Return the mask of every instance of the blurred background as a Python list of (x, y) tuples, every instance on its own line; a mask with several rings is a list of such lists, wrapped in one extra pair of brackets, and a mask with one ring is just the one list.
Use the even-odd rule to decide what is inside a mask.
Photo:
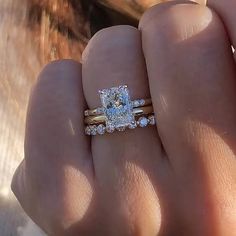
[(23, 148), (24, 140), (24, 131), (26, 112), (28, 100), (31, 88), (35, 81), (39, 72), (43, 66), (52, 60), (64, 58), (72, 58), (80, 61), (81, 54), (88, 41), (94, 33), (103, 28), (119, 24), (126, 24), (137, 26), (139, 18), (146, 9), (161, 1), (155, 0), (41, 0), (0, 0), (0, 236), (40, 236), (44, 235), (26, 216), (11, 192), (10, 187), (11, 179), (14, 171), (24, 157), (24, 152)]

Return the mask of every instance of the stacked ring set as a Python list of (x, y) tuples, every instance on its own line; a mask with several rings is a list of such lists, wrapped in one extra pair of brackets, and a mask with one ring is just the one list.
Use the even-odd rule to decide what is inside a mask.
[(86, 110), (84, 113), (85, 118), (84, 120), (86, 125), (85, 130), (86, 135), (90, 135), (93, 136), (98, 135), (102, 135), (106, 133), (112, 133), (115, 131), (124, 131), (127, 129), (134, 129), (138, 127), (142, 128), (151, 125), (155, 125), (156, 123), (151, 99), (140, 99), (132, 101), (130, 98), (128, 87), (124, 85), (125, 86), (113, 87), (109, 89), (104, 89), (99, 91), (102, 106), (95, 109), (90, 110)]

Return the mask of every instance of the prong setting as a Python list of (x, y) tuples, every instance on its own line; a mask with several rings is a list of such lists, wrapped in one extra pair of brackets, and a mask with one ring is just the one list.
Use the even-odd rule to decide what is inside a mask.
[(130, 124), (135, 120), (133, 112), (133, 107), (132, 103), (130, 99), (129, 91), (127, 86), (120, 86), (118, 87), (113, 87), (109, 89), (105, 89), (100, 92), (100, 96), (104, 112), (104, 114), (106, 118), (106, 126), (110, 126), (111, 125), (115, 127), (115, 129), (124, 129), (121, 127), (126, 127)]

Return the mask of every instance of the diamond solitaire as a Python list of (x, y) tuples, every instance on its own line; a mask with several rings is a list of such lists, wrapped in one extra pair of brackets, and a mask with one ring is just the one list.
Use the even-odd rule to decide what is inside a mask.
[(104, 111), (106, 127), (112, 127), (118, 130), (126, 127), (135, 123), (135, 117), (133, 113), (133, 104), (131, 100), (130, 101), (129, 91), (127, 86), (118, 86), (120, 87), (115, 87), (108, 89), (104, 89), (99, 91), (102, 104)]

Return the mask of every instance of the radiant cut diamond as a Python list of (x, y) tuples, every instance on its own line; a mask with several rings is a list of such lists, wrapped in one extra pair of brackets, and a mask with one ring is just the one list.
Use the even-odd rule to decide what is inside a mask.
[(120, 87), (115, 87), (108, 89), (106, 89), (99, 91), (101, 100), (104, 110), (104, 114), (106, 117), (106, 126), (109, 127), (114, 127), (119, 130), (123, 130), (125, 126), (126, 127), (135, 122), (135, 118), (133, 112), (133, 105), (130, 99), (128, 88), (127, 86), (118, 86)]

